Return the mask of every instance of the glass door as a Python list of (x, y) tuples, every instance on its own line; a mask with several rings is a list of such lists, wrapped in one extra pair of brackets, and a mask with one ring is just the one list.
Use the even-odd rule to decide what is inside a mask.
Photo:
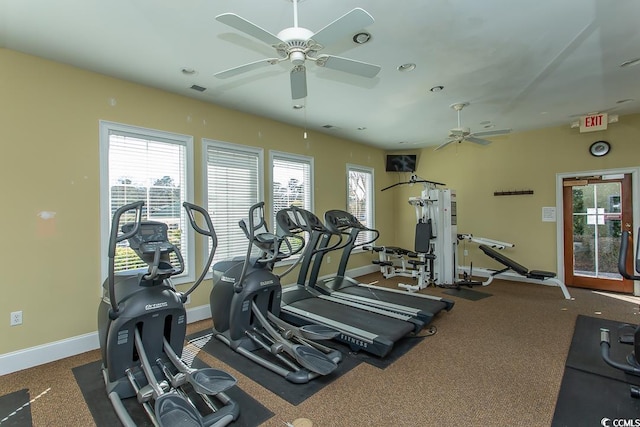
[[(633, 281), (624, 279), (618, 272), (618, 261), (621, 233), (624, 229), (632, 231), (631, 174), (620, 174), (566, 179), (563, 182), (565, 274), (565, 281), (567, 285), (603, 290), (628, 293), (633, 293)], [(632, 266), (630, 255), (627, 261), (628, 269)]]

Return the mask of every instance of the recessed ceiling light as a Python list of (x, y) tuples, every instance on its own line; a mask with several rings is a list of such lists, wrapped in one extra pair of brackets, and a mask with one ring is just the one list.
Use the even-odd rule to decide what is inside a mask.
[(620, 67), (634, 66), (640, 63), (640, 58), (633, 58), (635, 59), (627, 60), (620, 64)]
[(416, 66), (416, 64), (414, 63), (406, 63), (397, 67), (398, 71), (405, 72), (411, 71), (415, 70)]
[(625, 103), (632, 102), (635, 100), (633, 99), (624, 99), (616, 101), (616, 104), (621, 104)]
[(444, 88), (444, 86), (440, 85), (438, 85), (431, 88), (430, 91), (435, 93), (438, 92), (442, 91)]
[(368, 128), (364, 127), (358, 127), (357, 130), (362, 131), (362, 130), (366, 130)]
[(484, 121), (480, 122), (480, 125), (487, 125), (491, 123), (490, 121)]
[(198, 72), (194, 69), (189, 67), (185, 67), (181, 69), (181, 72), (186, 75), (193, 75), (197, 73)]
[(304, 105), (298, 104), (294, 104), (292, 108), (297, 110), (299, 109), (303, 109), (304, 107)]
[(488, 124), (483, 127), (486, 129), (494, 128), (496, 126), (493, 124)]
[(353, 36), (353, 41), (358, 44), (363, 44), (368, 42), (371, 38), (372, 37), (370, 33), (364, 32), (359, 32)]

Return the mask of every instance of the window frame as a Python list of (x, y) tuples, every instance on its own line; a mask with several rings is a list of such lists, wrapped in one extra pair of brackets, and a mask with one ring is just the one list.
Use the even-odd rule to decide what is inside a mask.
[[(194, 181), (193, 177), (194, 163), (193, 137), (189, 135), (102, 120), (99, 120), (99, 133), (100, 191), (100, 216), (101, 275), (104, 281), (108, 276), (108, 249), (112, 217), (110, 199), (109, 166), (109, 158), (110, 138), (111, 134), (128, 135), (150, 140), (180, 145), (185, 147), (185, 183), (187, 187), (185, 191), (185, 201), (193, 201), (194, 193)], [(195, 236), (193, 230), (186, 219), (183, 231), (186, 235), (186, 247), (181, 250), (186, 253), (185, 272), (178, 276), (172, 277), (172, 282), (177, 285), (194, 282), (195, 278)]]
[(314, 213), (315, 203), (315, 188), (314, 177), (315, 173), (314, 168), (314, 157), (304, 155), (296, 154), (274, 150), (269, 150), (269, 188), (271, 204), (271, 210), (270, 220), (268, 224), (272, 232), (276, 231), (275, 217), (277, 213), (275, 210), (274, 179), (274, 175), (273, 171), (274, 167), (274, 160), (280, 160), (292, 162), (308, 164), (310, 169), (309, 171), (310, 181), (308, 186), (310, 194), (309, 197), (309, 206), (304, 208)]
[[(275, 150), (269, 150), (269, 188), (271, 204), (269, 225), (271, 232), (277, 233), (277, 225), (275, 222), (275, 217), (277, 213), (275, 210), (274, 183), (274, 160), (281, 160), (302, 163), (309, 165), (309, 206), (304, 208), (314, 213), (315, 205), (315, 185), (314, 178), (315, 174), (314, 165), (314, 157)], [(283, 266), (295, 263), (302, 256), (301, 252), (277, 263), (276, 266)], [(305, 233), (304, 237), (306, 242), (309, 236)]]
[[(347, 163), (346, 166), (346, 211), (354, 215), (354, 213), (350, 211), (349, 206), (350, 182), (350, 172), (369, 174), (371, 178), (371, 183), (369, 191), (371, 193), (367, 195), (367, 199), (366, 203), (370, 218), (371, 224), (365, 224), (368, 228), (375, 229), (375, 172), (374, 168), (355, 164)], [(363, 251), (362, 247), (354, 248), (354, 252), (361, 252)]]
[[(208, 159), (208, 148), (213, 147), (217, 148), (243, 152), (257, 156), (257, 177), (258, 181), (256, 185), (258, 192), (256, 203), (264, 200), (264, 149), (260, 147), (251, 146), (227, 142), (205, 138), (202, 138), (202, 194), (203, 206), (213, 217), (214, 213), (209, 211), (209, 177), (208, 168), (209, 164)], [(207, 246), (203, 252), (203, 262), (206, 262), (209, 255), (210, 246)], [(243, 245), (242, 252), (243, 256), (246, 252), (247, 246)], [(207, 277), (211, 277), (211, 272), (207, 272)], [(219, 233), (216, 229), (218, 239), (220, 239)], [(249, 212), (247, 208), (246, 216)]]

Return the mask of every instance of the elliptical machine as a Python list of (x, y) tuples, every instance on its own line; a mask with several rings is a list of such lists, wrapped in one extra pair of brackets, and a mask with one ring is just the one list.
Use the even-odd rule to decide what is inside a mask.
[[(201, 276), (186, 293), (180, 293), (173, 286), (170, 277), (184, 272), (184, 261), (179, 249), (168, 241), (168, 226), (161, 222), (141, 220), (144, 202), (140, 201), (118, 208), (113, 217), (108, 249), (109, 263), (108, 278), (103, 284), (103, 296), (98, 309), (98, 329), (102, 360), (102, 370), (108, 396), (120, 421), (127, 427), (136, 425), (123, 403), (124, 399), (136, 397), (155, 426), (225, 426), (238, 418), (240, 408), (223, 392), (236, 384), (235, 378), (223, 371), (211, 368), (191, 369), (180, 359), (186, 333), (186, 312), (184, 305), (189, 294), (199, 286), (210, 266), (217, 243), (216, 237), (210, 218), (200, 207), (184, 202), (184, 206), (191, 225), (198, 233), (211, 239), (213, 248)], [(116, 244), (128, 239), (129, 246), (148, 265), (148, 269), (141, 269), (115, 275)], [(123, 224), (121, 235), (118, 231), (122, 215), (135, 210), (135, 221)], [(207, 225), (204, 229), (197, 225), (193, 210), (201, 213)], [(200, 397), (204, 405), (195, 406), (194, 397)], [(179, 264), (176, 269), (171, 263), (172, 253)]]
[[(600, 342), (601, 354), (604, 361), (609, 365), (631, 375), (640, 376), (640, 325), (636, 326), (627, 324), (619, 328), (618, 341), (619, 343), (633, 346), (633, 351), (626, 357), (626, 363), (621, 363), (614, 360), (610, 357), (610, 333), (609, 329), (603, 328), (600, 329), (601, 338)], [(628, 273), (626, 264), (630, 235), (629, 231), (623, 230), (621, 239), (620, 250), (618, 261), (618, 269), (620, 274), (625, 278), (631, 280), (640, 280), (640, 276)], [(630, 395), (634, 398), (640, 398), (640, 386), (630, 385)], [(640, 238), (636, 251), (635, 270), (640, 272), (640, 259), (637, 258), (640, 248)]]
[[(242, 259), (217, 262), (213, 267), (213, 286), (210, 297), (214, 336), (238, 353), (294, 383), (306, 383), (314, 378), (332, 373), (342, 358), (341, 353), (318, 343), (317, 340), (332, 339), (338, 335), (338, 331), (321, 325), (309, 325), (298, 327), (289, 324), (279, 318), (282, 292), (280, 278), (292, 270), (296, 263), (279, 276), (273, 273), (274, 264), (299, 252), (304, 248), (304, 239), (298, 236), (282, 237), (269, 232), (264, 217), (264, 202), (259, 202), (250, 208), (248, 219), (241, 220), (239, 224), (249, 241), (246, 256)], [(259, 256), (251, 256), (255, 249), (259, 250)]]

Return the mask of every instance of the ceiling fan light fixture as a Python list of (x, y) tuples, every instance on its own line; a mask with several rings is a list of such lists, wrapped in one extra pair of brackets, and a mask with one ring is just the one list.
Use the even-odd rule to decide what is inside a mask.
[(291, 52), (289, 57), (292, 64), (298, 66), (296, 65), (301, 65), (305, 63), (306, 56), (304, 52), (298, 51), (294, 51), (292, 52)]
[(359, 32), (352, 37), (353, 41), (358, 44), (362, 44), (366, 43), (371, 40), (371, 34), (367, 32)]

